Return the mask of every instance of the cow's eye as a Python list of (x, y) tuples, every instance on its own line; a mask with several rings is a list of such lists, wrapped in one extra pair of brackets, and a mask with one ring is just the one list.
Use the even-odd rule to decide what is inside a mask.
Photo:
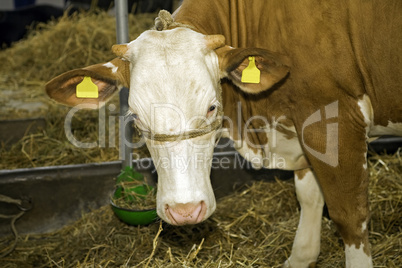
[(211, 105), (208, 110), (208, 112), (211, 112), (215, 110), (216, 109), (216, 105)]

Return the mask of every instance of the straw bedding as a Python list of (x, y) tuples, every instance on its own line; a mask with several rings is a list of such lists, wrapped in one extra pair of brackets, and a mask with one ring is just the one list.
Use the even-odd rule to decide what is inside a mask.
[[(108, 206), (84, 215), (82, 219), (52, 234), (23, 236), (19, 238), (15, 251), (0, 260), (0, 267), (280, 267), (290, 252), (300, 213), (292, 182), (278, 181), (274, 183), (256, 182), (236, 193), (219, 200), (216, 213), (204, 223), (195, 226), (175, 227), (159, 222), (143, 227), (128, 226), (118, 220)], [(107, 161), (118, 159), (118, 151), (116, 147), (81, 149), (75, 147), (66, 139), (63, 126), (65, 116), (69, 109), (53, 103), (44, 95), (43, 88), (45, 82), (56, 75), (75, 68), (106, 61), (113, 58), (109, 48), (115, 43), (115, 23), (112, 17), (103, 12), (93, 12), (61, 18), (57, 21), (39, 25), (26, 39), (5, 50), (0, 51), (0, 119), (10, 119), (41, 116), (47, 118), (47, 127), (36, 134), (28, 135), (9, 148), (2, 145), (0, 149), (0, 169)], [(400, 152), (393, 156), (372, 156), (369, 161), (371, 178), (370, 191), (372, 218), (370, 229), (370, 238), (375, 267), (402, 267), (402, 262), (400, 254), (402, 241), (401, 229), (402, 201), (402, 160)], [(324, 218), (323, 223), (321, 252), (318, 262), (319, 267), (344, 267), (343, 246), (331, 220)], [(96, 111), (77, 113), (73, 121), (74, 134), (78, 140), (85, 142), (98, 140), (98, 115)], [(130, 39), (135, 38), (138, 34), (152, 26), (155, 14), (130, 16)], [(8, 237), (0, 239), (0, 245), (3, 249), (12, 238)], [(107, 111), (107, 116), (117, 116), (116, 112)], [(116, 104), (118, 112), (117, 98), (111, 101)]]
[[(217, 210), (213, 216), (202, 224), (191, 226), (177, 227), (158, 222), (145, 226), (128, 226), (117, 219), (108, 206), (84, 215), (82, 219), (52, 234), (22, 236), (15, 251), (0, 262), (0, 267), (280, 267), (290, 252), (300, 213), (295, 195), (293, 181), (279, 181), (273, 182), (256, 182), (231, 195), (218, 200)], [(370, 227), (370, 238), (375, 267), (401, 267), (402, 259), (400, 254), (402, 237), (401, 229), (402, 201), (402, 159), (400, 150), (395, 156), (372, 156), (369, 161), (370, 175), (370, 193), (372, 216)], [(323, 217), (322, 243), (320, 256), (318, 262), (318, 267), (344, 267), (343, 245), (332, 221)]]

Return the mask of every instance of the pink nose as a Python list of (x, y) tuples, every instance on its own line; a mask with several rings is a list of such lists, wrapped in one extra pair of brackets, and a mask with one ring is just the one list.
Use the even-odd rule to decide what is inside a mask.
[(202, 221), (206, 213), (206, 204), (202, 201), (196, 204), (192, 203), (184, 203), (186, 204), (179, 203), (173, 206), (166, 205), (165, 211), (167, 216), (171, 222), (171, 224), (178, 225), (196, 224)]

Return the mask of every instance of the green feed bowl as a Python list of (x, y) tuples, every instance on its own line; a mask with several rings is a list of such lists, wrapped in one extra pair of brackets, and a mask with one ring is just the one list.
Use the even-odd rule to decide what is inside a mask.
[[(156, 208), (147, 209), (139, 210), (124, 208), (118, 206), (113, 202), (113, 198), (120, 198), (122, 193), (121, 188), (117, 188), (114, 193), (112, 198), (110, 200), (111, 205), (112, 209), (118, 218), (124, 222), (130, 225), (146, 225), (151, 223), (155, 221), (158, 217), (156, 212)], [(142, 194), (147, 191), (146, 186), (137, 186), (129, 190), (137, 193)]]

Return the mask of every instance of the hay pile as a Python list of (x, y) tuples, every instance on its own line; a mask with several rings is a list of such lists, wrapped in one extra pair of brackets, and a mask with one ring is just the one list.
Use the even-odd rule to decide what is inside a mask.
[[(294, 192), (294, 183), (278, 181), (274, 183), (257, 182), (243, 190), (219, 200), (216, 213), (204, 223), (194, 226), (176, 227), (161, 223), (163, 229), (159, 234), (160, 222), (144, 227), (128, 226), (117, 220), (108, 206), (83, 216), (81, 220), (53, 234), (25, 236), (21, 238), (15, 251), (0, 262), (0, 267), (220, 267), (280, 267), (290, 252), (299, 216), (299, 210)], [(402, 267), (401, 249), (402, 233), (401, 227), (402, 203), (402, 158), (399, 151), (395, 156), (372, 156), (369, 161), (371, 177), (370, 184), (370, 193), (372, 216), (370, 228), (370, 238), (375, 267)], [(331, 220), (324, 218), (323, 223), (321, 252), (318, 262), (318, 267), (344, 267), (343, 246)]]
[[(115, 57), (111, 52), (111, 46), (116, 43), (115, 18), (104, 11), (95, 11), (76, 13), (45, 24), (39, 24), (36, 28), (31, 30), (27, 38), (14, 44), (11, 48), (0, 51), (0, 116), (0, 120), (27, 118), (44, 117), (48, 123), (46, 129), (34, 135), (29, 135), (10, 147), (0, 143), (0, 169), (9, 169), (56, 165), (109, 161), (118, 159), (118, 115), (119, 107), (117, 94), (111, 101), (117, 108), (113, 111), (106, 110), (106, 118), (114, 117), (116, 121), (116, 146), (104, 148), (79, 149), (74, 146), (66, 139), (64, 131), (64, 118), (70, 109), (57, 104), (48, 98), (44, 91), (44, 86), (46, 82), (58, 74), (77, 68), (107, 61)], [(87, 111), (74, 114), (74, 134), (79, 141), (86, 142), (99, 141), (98, 130), (99, 121), (97, 111)], [(129, 25), (130, 39), (134, 39), (142, 32), (152, 27), (156, 14), (141, 14), (133, 16), (129, 14)], [(105, 133), (110, 133), (108, 128)]]

